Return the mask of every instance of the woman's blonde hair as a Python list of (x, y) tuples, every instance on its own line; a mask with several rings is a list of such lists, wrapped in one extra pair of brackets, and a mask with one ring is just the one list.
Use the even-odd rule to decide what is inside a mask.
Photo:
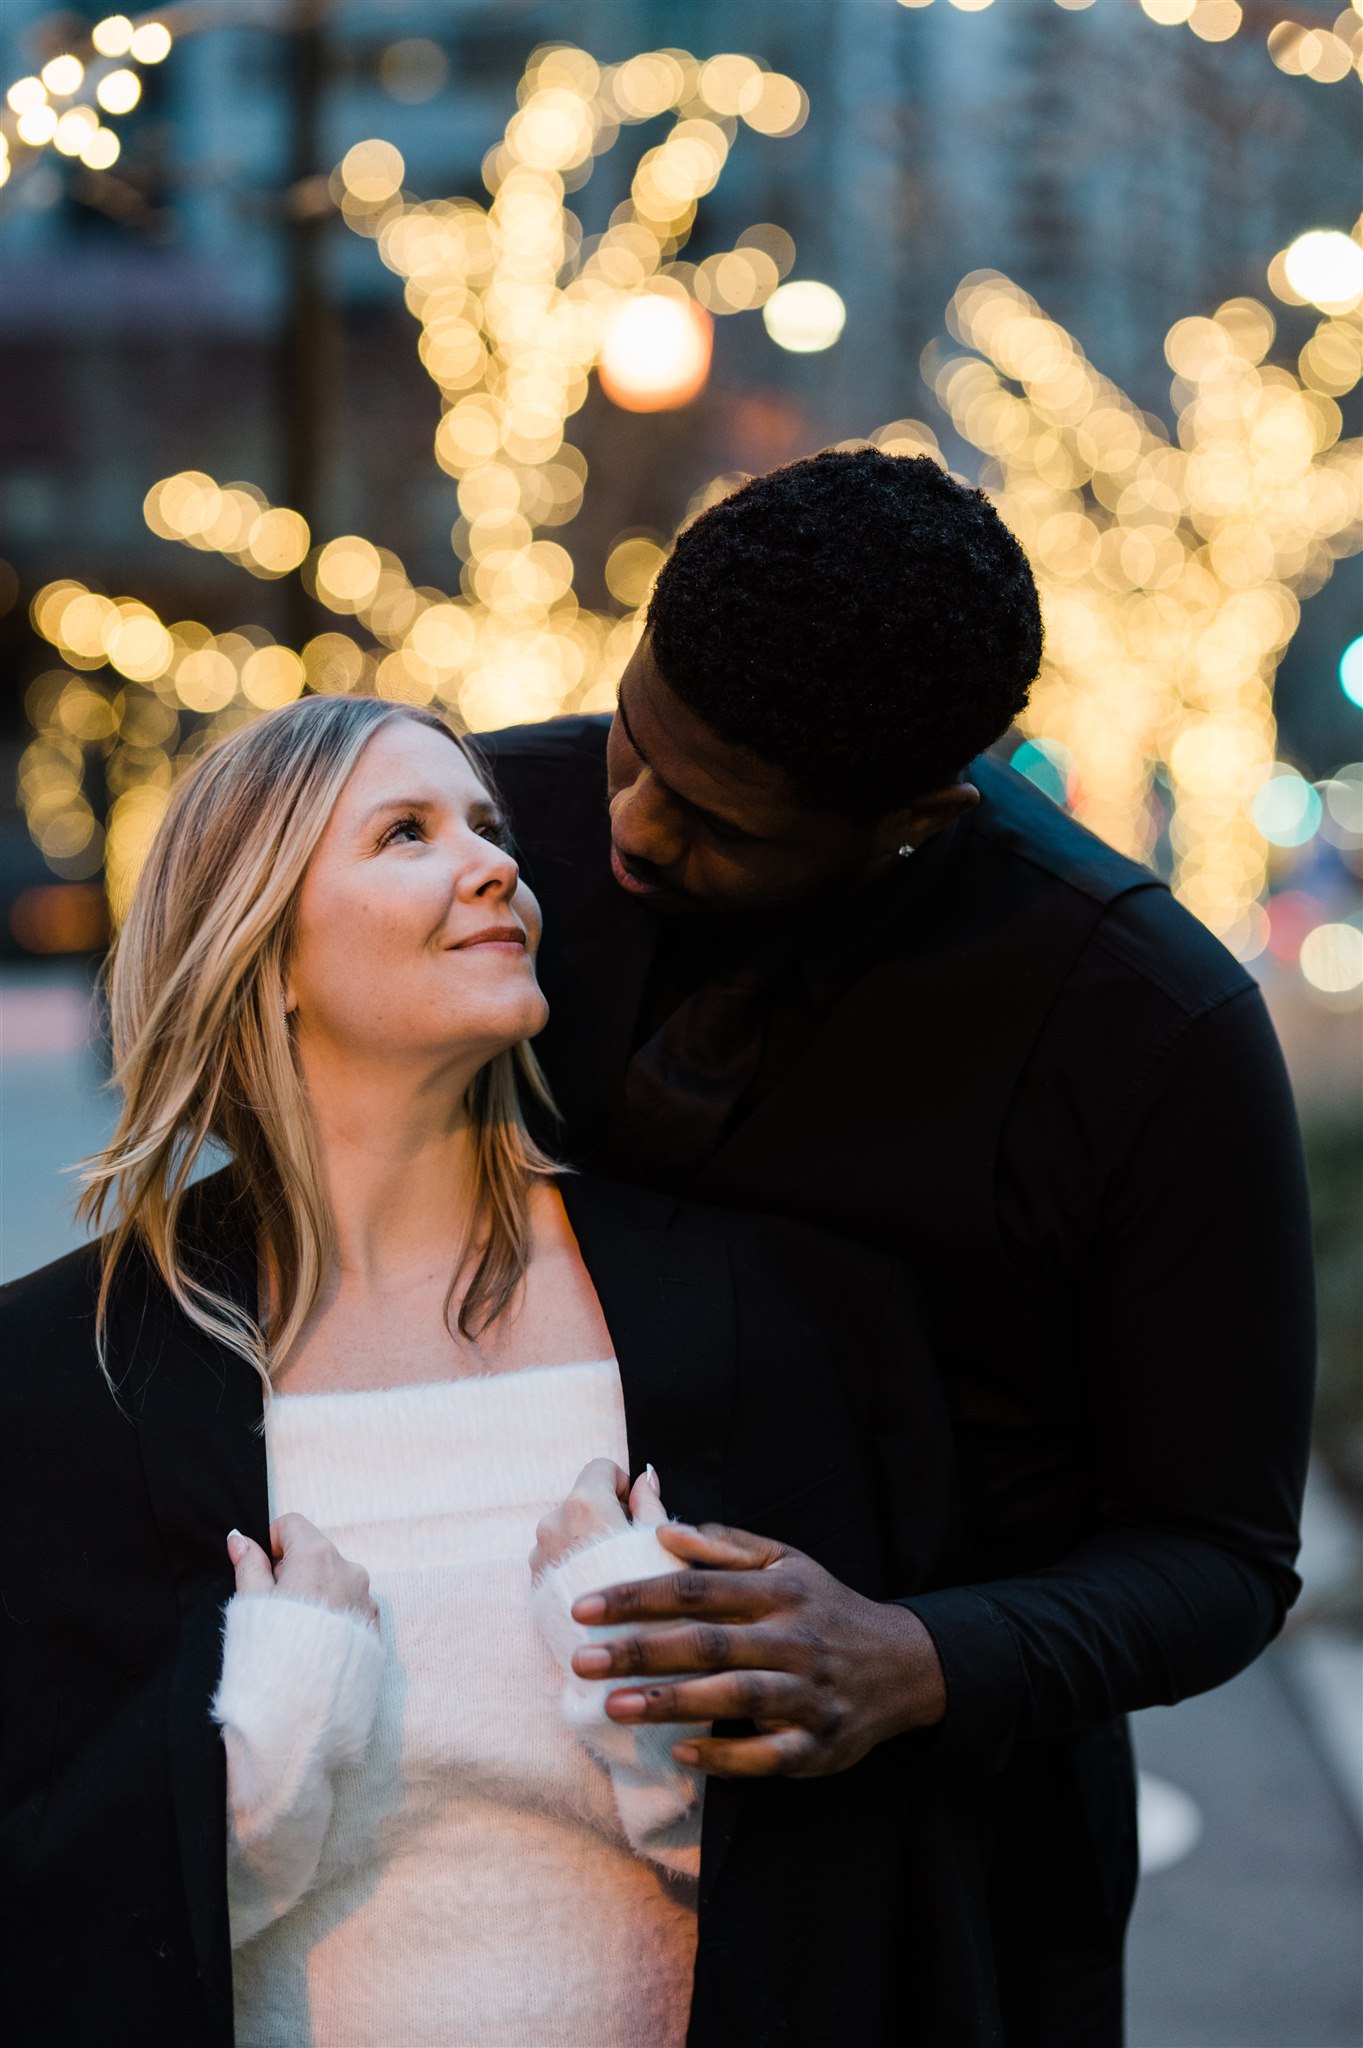
[[(115, 1081), (124, 1099), (110, 1144), (83, 1164), (82, 1221), (106, 1230), (97, 1327), (102, 1362), (111, 1289), (125, 1255), (140, 1245), (183, 1312), (206, 1333), (250, 1362), (268, 1385), (270, 1367), (285, 1359), (316, 1305), (334, 1243), (315, 1129), (285, 1010), (285, 984), (302, 880), (346, 781), (373, 733), (401, 717), (429, 726), (458, 746), (487, 787), (487, 775), (472, 752), (433, 714), (368, 698), (317, 697), (274, 711), (212, 748), (177, 787), (148, 856), (108, 967)], [(552, 1111), (546, 1085), (527, 1043), (498, 1053), (478, 1074), (468, 1101), (476, 1142), (476, 1207), (468, 1241), (454, 1257), (446, 1320), (461, 1274), (475, 1261), (458, 1313), (458, 1330), (472, 1339), (509, 1305), (525, 1272), (530, 1249), (529, 1194), (532, 1179), (558, 1170), (525, 1129), (518, 1078)], [(187, 1254), (185, 1204), (193, 1178), (214, 1145), (230, 1154), (246, 1223), (263, 1255), (268, 1320), (210, 1285)]]

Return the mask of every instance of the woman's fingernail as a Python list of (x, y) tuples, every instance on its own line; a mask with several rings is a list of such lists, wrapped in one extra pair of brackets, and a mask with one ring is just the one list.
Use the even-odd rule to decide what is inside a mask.
[(574, 1604), (571, 1611), (575, 1620), (591, 1623), (599, 1621), (605, 1616), (606, 1604), (603, 1594), (591, 1594), (578, 1599)]
[(242, 1553), (246, 1541), (239, 1530), (233, 1529), (227, 1536), (226, 1545), (230, 1560), (235, 1564)]
[(645, 1477), (655, 1494), (660, 1496), (660, 1483), (654, 1467), (651, 1462), (646, 1465)]
[(608, 1702), (608, 1707), (615, 1718), (638, 1718), (643, 1714), (646, 1704), (644, 1693), (638, 1691), (627, 1691), (612, 1694)]
[(671, 1754), (678, 1763), (689, 1766), (693, 1766), (699, 1763), (699, 1751), (695, 1745), (687, 1743), (682, 1743), (673, 1746)]
[(611, 1663), (610, 1651), (600, 1647), (592, 1647), (575, 1652), (572, 1664), (581, 1676), (596, 1676), (608, 1671)]

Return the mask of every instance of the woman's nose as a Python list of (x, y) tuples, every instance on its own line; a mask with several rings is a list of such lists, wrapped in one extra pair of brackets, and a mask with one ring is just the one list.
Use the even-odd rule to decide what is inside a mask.
[(685, 853), (685, 837), (679, 809), (645, 766), (634, 782), (613, 799), (610, 809), (612, 835), (622, 854), (661, 869), (674, 865)]
[(519, 883), (519, 865), (509, 851), (485, 840), (479, 842), (482, 851), (479, 856), (468, 863), (461, 878), (462, 892), (472, 896), (510, 901)]

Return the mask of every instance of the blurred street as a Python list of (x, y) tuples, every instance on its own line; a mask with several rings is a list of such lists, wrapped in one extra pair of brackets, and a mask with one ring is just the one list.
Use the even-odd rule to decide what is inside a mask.
[[(1363, 1873), (1363, 1649), (1352, 1630), (1330, 1620), (1358, 1578), (1359, 1532), (1334, 1495), (1319, 1480), (1313, 1489), (1302, 1568), (1307, 1588), (1293, 1626), (1257, 1665), (1214, 1695), (1138, 1716), (1136, 1734), (1144, 1782), (1142, 1842), (1146, 1870), (1131, 1943), (1130, 2048), (1358, 2048), (1363, 2032), (1359, 1961), (1360, 1878)], [(113, 1113), (89, 1039), (89, 983), (79, 971), (12, 968), (0, 971), (0, 1279), (13, 1277), (61, 1253), (77, 1240), (69, 1215), (72, 1186), (58, 1171), (98, 1143)]]

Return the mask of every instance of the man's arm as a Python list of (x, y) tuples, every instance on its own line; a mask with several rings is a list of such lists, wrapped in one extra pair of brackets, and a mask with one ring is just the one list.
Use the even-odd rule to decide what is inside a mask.
[[(682, 1628), (613, 1644), (609, 1672), (636, 1678), (623, 1719), (752, 1718), (769, 1725), (759, 1736), (702, 1745), (701, 1768), (746, 1774), (837, 1771), (886, 1735), (932, 1726), (927, 1754), (998, 1766), (1016, 1741), (1062, 1733), (1141, 1706), (1171, 1702), (1224, 1681), (1254, 1658), (1276, 1632), (1299, 1586), (1293, 1568), (1308, 1446), (1314, 1327), (1308, 1212), (1296, 1121), (1282, 1059), (1257, 991), (1245, 990), (1181, 1028), (1131, 1102), (1095, 1232), (1096, 1253), (1082, 1311), (1084, 1439), (1092, 1473), (1093, 1533), (1046, 1569), (877, 1607), (839, 1584), (810, 1560), (742, 1532), (664, 1533), (690, 1570), (644, 1587), (611, 1589), (593, 1620), (675, 1620)], [(649, 1684), (649, 1672), (717, 1672), (706, 1680)]]
[(1314, 1303), (1307, 1195), (1296, 1118), (1281, 1055), (1258, 990), (1246, 989), (1185, 1026), (1131, 1102), (1096, 1226), (1094, 1257), (1079, 1324), (1085, 1437), (1096, 1526), (1087, 1539), (1044, 1571), (915, 1598), (908, 1603), (931, 1632), (947, 1678), (948, 1708), (942, 1746), (997, 1761), (1015, 1740), (1060, 1732), (1151, 1704), (1168, 1704), (1228, 1680), (1275, 1636), (1300, 1586), (1293, 1569), (1308, 1450), (1314, 1350)]

